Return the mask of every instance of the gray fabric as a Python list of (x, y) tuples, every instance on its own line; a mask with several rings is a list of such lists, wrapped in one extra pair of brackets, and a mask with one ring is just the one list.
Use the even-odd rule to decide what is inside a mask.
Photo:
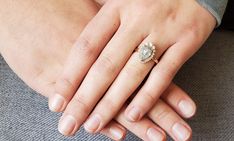
[(217, 26), (219, 26), (221, 23), (222, 18), (226, 8), (228, 0), (197, 0), (198, 2), (199, 3), (211, 13), (212, 13), (215, 18), (216, 18), (217, 22)]
[[(223, 32), (215, 32), (202, 49), (191, 59), (187, 62), (176, 77), (175, 82), (178, 84), (191, 95), (198, 105), (197, 115), (193, 119), (189, 121), (194, 132), (193, 137), (194, 141), (234, 141), (234, 71), (234, 32), (221, 31)], [(83, 129), (74, 137), (66, 138), (59, 134), (57, 130), (57, 122), (60, 114), (51, 113), (48, 109), (46, 99), (36, 93), (25, 85), (8, 67), (0, 56), (0, 141), (76, 141), (89, 141), (93, 140), (101, 141), (110, 140), (100, 135), (91, 136), (85, 133)], [(130, 133), (125, 140), (130, 141), (135, 141), (140, 140)]]
[[(58, 114), (50, 112), (47, 105), (47, 99), (38, 94), (31, 89), (12, 72), (1, 56), (0, 57), (0, 141), (112, 141), (106, 137), (102, 135), (88, 135), (83, 128), (73, 137), (65, 137), (60, 134), (57, 130), (57, 123), (62, 114)], [(130, 133), (126, 136), (126, 140), (131, 141), (141, 141), (137, 137)]]

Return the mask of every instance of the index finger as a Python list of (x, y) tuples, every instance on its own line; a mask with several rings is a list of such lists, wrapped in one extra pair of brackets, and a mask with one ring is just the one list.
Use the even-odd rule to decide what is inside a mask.
[(50, 110), (56, 112), (60, 112), (64, 110), (67, 104), (73, 96), (78, 87), (91, 66), (96, 59), (100, 53), (117, 29), (119, 25), (119, 21), (118, 14), (114, 8), (114, 7), (109, 5), (105, 5), (98, 13), (90, 22), (86, 27), (71, 50), (71, 51), (65, 64), (64, 69), (62, 73), (56, 81), (55, 92), (49, 99), (49, 106)]

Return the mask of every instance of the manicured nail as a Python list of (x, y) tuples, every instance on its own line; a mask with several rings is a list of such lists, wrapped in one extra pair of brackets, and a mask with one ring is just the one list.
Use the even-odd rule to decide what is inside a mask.
[(130, 109), (130, 110), (127, 114), (127, 118), (131, 121), (135, 121), (139, 120), (140, 116), (140, 112), (141, 113), (139, 109), (140, 108), (134, 107)]
[(121, 140), (123, 138), (124, 134), (124, 133), (123, 129), (122, 129), (118, 127), (111, 127), (109, 130), (111, 134), (115, 141), (116, 140)]
[(49, 106), (50, 110), (54, 112), (58, 112), (62, 111), (65, 103), (65, 99), (60, 95), (58, 94), (56, 94), (51, 98)]
[(154, 128), (149, 128), (147, 131), (147, 136), (150, 141), (163, 141), (164, 139), (164, 135), (158, 130)]
[(66, 116), (61, 118), (60, 122), (59, 123), (58, 129), (60, 133), (64, 135), (68, 135), (72, 134), (72, 133), (76, 126), (76, 121), (74, 117), (69, 115)]
[(195, 111), (195, 109), (191, 103), (189, 101), (185, 100), (181, 100), (179, 103), (179, 105), (178, 105), (181, 111), (186, 117), (190, 117), (194, 115)]
[(175, 123), (172, 128), (172, 131), (175, 137), (180, 141), (185, 141), (189, 139), (190, 137), (190, 133), (189, 129), (182, 124), (180, 123)]
[(98, 115), (93, 115), (95, 116), (91, 116), (85, 124), (84, 127), (86, 130), (87, 131), (91, 133), (95, 133), (98, 128), (99, 128), (101, 121), (101, 117)]

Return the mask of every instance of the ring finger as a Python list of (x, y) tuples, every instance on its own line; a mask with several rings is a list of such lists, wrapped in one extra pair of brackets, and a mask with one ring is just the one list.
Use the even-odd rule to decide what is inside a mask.
[(183, 41), (177, 41), (177, 42), (168, 48), (160, 59), (160, 61), (152, 70), (146, 82), (133, 100), (129, 105), (126, 111), (126, 115), (128, 118), (128, 112), (131, 107), (136, 107), (140, 109), (141, 115), (143, 115), (152, 107), (153, 103), (157, 100), (170, 84), (172, 80), (176, 73), (182, 65), (185, 62), (189, 55), (188, 55), (190, 51), (184, 51), (190, 49), (191, 45), (187, 42)]

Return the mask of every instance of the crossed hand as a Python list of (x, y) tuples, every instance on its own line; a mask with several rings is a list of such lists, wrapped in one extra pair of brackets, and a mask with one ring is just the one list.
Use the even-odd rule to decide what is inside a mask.
[[(11, 67), (28, 85), (49, 98), (49, 106), (52, 111), (64, 113), (59, 122), (59, 131), (65, 135), (74, 135), (83, 123), (86, 130), (91, 133), (100, 132), (115, 140), (123, 139), (127, 128), (143, 140), (165, 140), (165, 131), (176, 140), (188, 140), (191, 136), (191, 127), (180, 117), (189, 118), (194, 115), (196, 107), (194, 103), (185, 92), (171, 82), (175, 74), (188, 58), (192, 56), (200, 47), (215, 27), (215, 19), (194, 0), (165, 0), (161, 1), (149, 0), (108, 0), (99, 10), (96, 4), (90, 1), (58, 2), (51, 0), (38, 2), (28, 15), (20, 16), (8, 9), (2, 10), (1, 17), (7, 19), (3, 23), (1, 35), (1, 53)], [(140, 46), (151, 42), (155, 48), (153, 57), (160, 61), (156, 64), (151, 58), (143, 63), (139, 57), (140, 51), (134, 51)], [(15, 18), (7, 21), (8, 17), (4, 17), (4, 12)], [(30, 6), (30, 0), (23, 2), (24, 7)], [(19, 11), (23, 9), (15, 7), (14, 11)], [(9, 25), (10, 20), (13, 24)]]

